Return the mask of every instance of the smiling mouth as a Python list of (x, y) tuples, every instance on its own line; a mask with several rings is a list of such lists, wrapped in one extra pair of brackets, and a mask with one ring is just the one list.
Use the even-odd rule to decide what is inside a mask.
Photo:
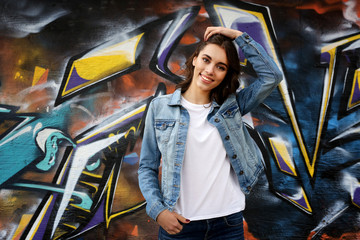
[(205, 76), (201, 74), (200, 73), (201, 79), (202, 77), (203, 82), (207, 83), (211, 83), (215, 81), (214, 80)]

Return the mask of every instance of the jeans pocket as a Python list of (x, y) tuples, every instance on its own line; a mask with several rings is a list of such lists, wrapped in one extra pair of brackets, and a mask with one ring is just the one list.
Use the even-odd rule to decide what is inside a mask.
[(231, 227), (240, 226), (243, 224), (243, 217), (242, 212), (239, 212), (223, 217), (226, 224), (226, 225)]
[(183, 226), (183, 228), (179, 233), (173, 234), (169, 234), (166, 230), (161, 227), (159, 227), (159, 236), (158, 234), (159, 238), (157, 239), (162, 240), (166, 240), (175, 239), (179, 237), (183, 234), (184, 228)]

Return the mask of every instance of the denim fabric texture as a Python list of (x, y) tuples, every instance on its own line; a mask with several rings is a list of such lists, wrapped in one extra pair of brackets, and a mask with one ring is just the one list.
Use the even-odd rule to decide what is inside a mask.
[[(181, 92), (178, 88), (173, 94), (159, 96), (151, 101), (147, 112), (138, 172), (140, 189), (147, 203), (146, 209), (149, 216), (155, 220), (160, 212), (166, 209), (172, 210), (179, 196), (180, 177), (186, 142), (189, 120), (189, 115), (186, 109), (180, 105)], [(249, 112), (265, 99), (274, 89), (282, 79), (283, 75), (275, 63), (267, 54), (264, 49), (245, 32), (235, 40), (247, 59), (252, 65), (258, 76), (252, 84), (229, 96), (221, 106), (213, 100), (207, 120), (218, 129), (231, 164), (238, 178), (241, 190), (248, 195), (263, 169), (262, 156), (256, 144), (251, 137), (243, 123), (242, 116)], [(159, 167), (162, 159), (162, 172), (161, 185), (159, 181)]]
[(243, 219), (242, 212), (239, 212), (226, 216), (212, 219), (193, 221), (187, 224), (183, 224), (183, 228), (180, 233), (172, 235), (168, 233), (160, 227), (158, 237), (159, 240), (173, 240), (177, 239), (196, 240), (244, 240)]

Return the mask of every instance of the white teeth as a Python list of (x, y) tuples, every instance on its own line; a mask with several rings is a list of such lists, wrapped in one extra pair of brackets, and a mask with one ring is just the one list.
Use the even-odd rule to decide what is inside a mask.
[(205, 80), (209, 81), (213, 81), (214, 80), (210, 79), (203, 75), (201, 75)]

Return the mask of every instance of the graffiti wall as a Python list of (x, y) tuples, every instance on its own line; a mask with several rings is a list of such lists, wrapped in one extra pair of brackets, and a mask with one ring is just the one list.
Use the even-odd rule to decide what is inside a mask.
[[(297, 1), (259, 0), (246, 1), (230, 0), (149, 1), (145, 0), (52, 0), (0, 0), (0, 239), (157, 239), (157, 225), (145, 213), (145, 202), (138, 188), (137, 172), (144, 120), (149, 101), (156, 96), (172, 92), (181, 80), (185, 61), (202, 37), (205, 27), (213, 25), (238, 29), (248, 33), (265, 48), (284, 72), (283, 81), (264, 103), (244, 117), (248, 128), (263, 153), (266, 170), (247, 201), (244, 219), (246, 239), (360, 239), (360, 3), (356, 0), (301, 0)], [(255, 72), (239, 51), (242, 66), (241, 85), (245, 87), (253, 81)]]

